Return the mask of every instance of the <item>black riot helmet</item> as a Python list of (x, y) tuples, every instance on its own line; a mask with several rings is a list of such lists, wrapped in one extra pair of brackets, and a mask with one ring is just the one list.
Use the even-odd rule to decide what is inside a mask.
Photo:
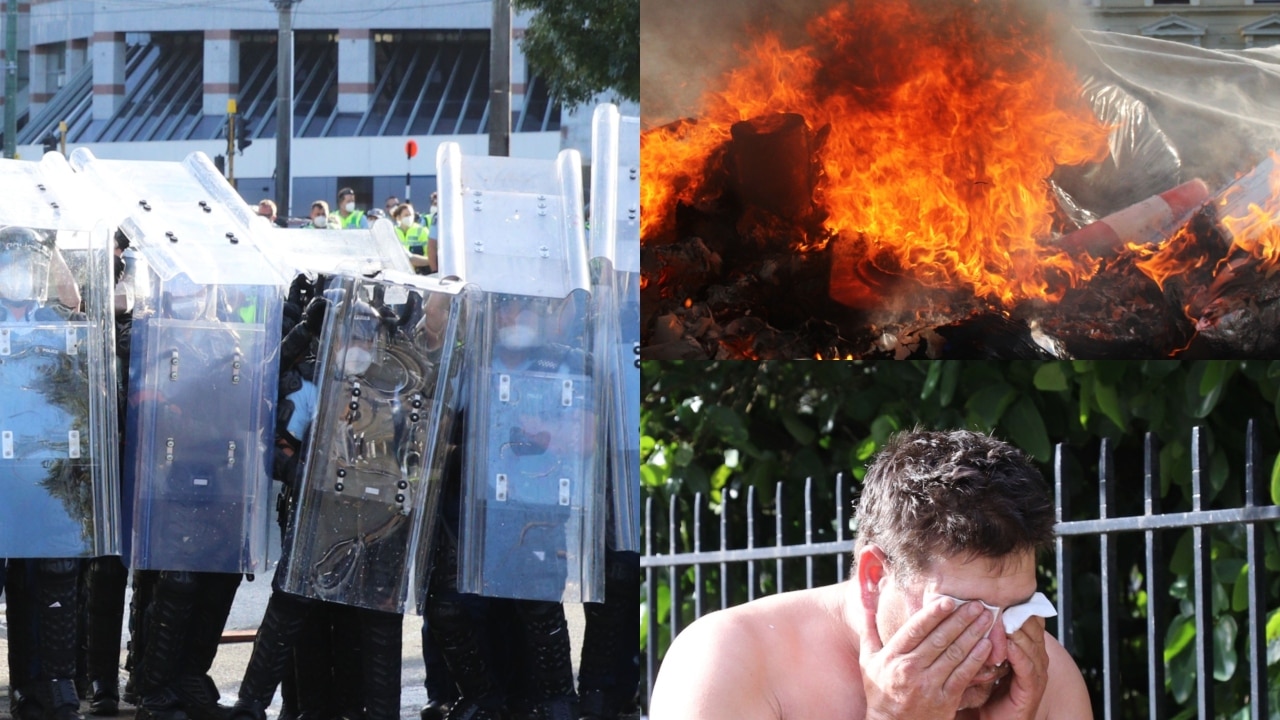
[(11, 226), (0, 229), (0, 299), (18, 302), (31, 302), (42, 303), (47, 299), (49, 271), (53, 250), (52, 243), (40, 234), (28, 228), (17, 226)]

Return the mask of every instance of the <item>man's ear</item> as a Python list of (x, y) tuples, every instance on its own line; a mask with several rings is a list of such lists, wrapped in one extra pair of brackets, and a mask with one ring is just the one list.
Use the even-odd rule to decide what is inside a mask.
[(871, 613), (875, 613), (877, 609), (881, 587), (887, 576), (886, 557), (882, 549), (873, 544), (869, 544), (859, 549), (856, 568), (859, 593), (864, 610)]

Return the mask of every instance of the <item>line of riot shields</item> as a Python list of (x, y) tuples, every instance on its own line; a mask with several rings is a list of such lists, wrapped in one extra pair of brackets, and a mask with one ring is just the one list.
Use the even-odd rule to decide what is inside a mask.
[[(121, 556), (134, 569), (263, 574), (282, 450), (294, 461), (286, 479), (293, 495), (280, 577), (285, 592), (394, 613), (422, 606), (442, 517), (457, 525), (458, 589), (486, 596), (593, 603), (604, 599), (604, 548), (634, 552), (638, 546), (639, 123), (604, 105), (597, 113), (590, 231), (585, 224), (580, 156), (571, 150), (545, 161), (465, 156), (450, 142), (439, 147), (441, 269), (438, 276), (415, 276), (386, 220), (367, 230), (280, 230), (257, 217), (201, 153), (177, 162), (105, 160), (79, 149), (67, 160), (53, 152), (38, 162), (0, 160), (0, 424), (0, 558)], [(122, 316), (133, 323), (129, 348), (118, 347), (115, 329)], [(299, 325), (312, 331), (310, 343), (290, 343)], [(124, 256), (114, 249), (116, 233), (129, 240)]]

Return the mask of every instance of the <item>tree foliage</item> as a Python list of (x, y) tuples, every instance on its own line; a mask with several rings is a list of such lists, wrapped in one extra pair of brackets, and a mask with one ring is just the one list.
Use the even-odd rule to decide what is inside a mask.
[(611, 91), (628, 100), (639, 101), (639, 0), (513, 0), (514, 8), (534, 11), (522, 40), (522, 48), (531, 67), (548, 81), (552, 96), (565, 105), (572, 106), (587, 102), (600, 93)]
[[(1259, 502), (1280, 503), (1280, 362), (1203, 361), (919, 362), (861, 363), (645, 363), (642, 372), (642, 479), (651, 514), (646, 527), (656, 550), (718, 549), (723, 518), (729, 547), (744, 547), (748, 493), (757, 501), (754, 544), (771, 546), (779, 533), (787, 543), (852, 538), (852, 501), (868, 461), (892, 433), (918, 425), (931, 428), (964, 427), (993, 432), (1029, 452), (1052, 480), (1055, 446), (1062, 442), (1071, 520), (1098, 518), (1098, 449), (1104, 437), (1113, 449), (1118, 486), (1111, 516), (1143, 514), (1143, 434), (1152, 433), (1159, 443), (1159, 492), (1163, 512), (1191, 510), (1191, 428), (1200, 426), (1209, 460), (1205, 508), (1232, 508), (1244, 505), (1245, 424), (1253, 418), (1259, 439)], [(1215, 685), (1219, 717), (1234, 717), (1248, 705), (1245, 533), (1241, 527), (1222, 526), (1211, 530)], [(1157, 620), (1166, 628), (1166, 698), (1186, 716), (1194, 716), (1195, 636), (1190, 530), (1161, 532), (1168, 556), (1168, 613)], [(1147, 717), (1145, 644), (1146, 602), (1142, 536), (1129, 534), (1119, 541), (1121, 669), (1123, 717)], [(1073, 589), (1077, 656), (1096, 703), (1101, 701), (1101, 608), (1096, 538), (1078, 540)], [(816, 584), (837, 581), (848, 557), (810, 568), (797, 561), (759, 563), (750, 590), (744, 573), (730, 571), (724, 603), (735, 604), (764, 593), (803, 587), (812, 573)], [(682, 572), (672, 589), (665, 573), (656, 573), (658, 607), (642, 607), (641, 620), (654, 611), (664, 627), (677, 611), (682, 625), (692, 620), (699, 593), (715, 608), (722, 593), (717, 567)], [(1274, 522), (1264, 526), (1267, 571), (1269, 688), (1280, 693), (1280, 556)], [(1052, 558), (1044, 558), (1039, 571), (1042, 589), (1057, 593)], [(709, 508), (697, 528), (692, 521), (695, 494)], [(806, 483), (812, 486), (812, 526), (804, 527)], [(836, 475), (842, 473), (849, 484), (836, 513)], [(664, 630), (655, 640), (663, 651), (670, 639)], [(1272, 717), (1280, 717), (1279, 697), (1272, 697)]]

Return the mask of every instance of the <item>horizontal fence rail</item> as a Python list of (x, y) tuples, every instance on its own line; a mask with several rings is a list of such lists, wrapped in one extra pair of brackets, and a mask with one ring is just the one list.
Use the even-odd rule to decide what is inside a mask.
[[(1168, 718), (1164, 652), (1170, 605), (1167, 554), (1161, 531), (1191, 529), (1193, 569), (1190, 581), (1195, 610), (1195, 708), (1199, 718), (1214, 718), (1211, 529), (1222, 525), (1243, 527), (1247, 568), (1247, 629), (1242, 647), (1249, 673), (1250, 720), (1269, 718), (1265, 633), (1267, 580), (1260, 523), (1280, 522), (1280, 506), (1266, 505), (1257, 467), (1259, 458), (1254, 423), (1250, 420), (1246, 432), (1246, 455), (1243, 473), (1244, 505), (1233, 509), (1206, 509), (1207, 458), (1202, 428), (1193, 428), (1191, 455), (1191, 511), (1161, 512), (1159, 450), (1156, 439), (1147, 433), (1143, 447), (1143, 515), (1115, 516), (1116, 477), (1112, 444), (1104, 438), (1098, 454), (1098, 519), (1071, 520), (1068, 487), (1072, 482), (1063, 444), (1056, 446), (1053, 469), (1056, 511), (1055, 554), (1059, 640), (1073, 655), (1076, 648), (1073, 596), (1079, 541), (1097, 538), (1102, 627), (1101, 676), (1103, 718), (1118, 717), (1122, 680), (1132, 687), (1136, 678), (1120, 678), (1119, 595), (1128, 579), (1116, 568), (1119, 535), (1140, 534), (1144, 550), (1141, 562), (1147, 603), (1145, 623), (1147, 718)], [(681, 607), (691, 598), (694, 618), (731, 605), (736, 589), (746, 602), (760, 595), (760, 568), (772, 562), (772, 592), (785, 588), (784, 561), (805, 561), (804, 588), (813, 588), (815, 563), (826, 562), (836, 582), (846, 579), (855, 542), (846, 514), (848, 490), (844, 474), (835, 476), (835, 514), (829, 525), (836, 538), (814, 543), (813, 480), (806, 479), (801, 524), (804, 542), (786, 542), (783, 482), (776, 483), (771, 513), (774, 521), (772, 545), (757, 545), (756, 519), (766, 509), (759, 507), (754, 486), (746, 490), (745, 543), (730, 543), (729, 499), (719, 511), (718, 548), (703, 549), (702, 515), (709, 511), (702, 493), (696, 493), (690, 510), (692, 526), (684, 526), (678, 497), (671, 496), (666, 519), (667, 553), (654, 551), (654, 498), (646, 499), (645, 518), (646, 552), (640, 559), (646, 582), (647, 682), (650, 696), (659, 666), (658, 573), (664, 574), (670, 599), (666, 625), (672, 639), (682, 630)], [(718, 607), (708, 607), (703, 568), (719, 568)], [(733, 568), (745, 566), (745, 593), (731, 583)], [(687, 599), (679, 579), (687, 569), (693, 569), (693, 591)], [(678, 543), (688, 529), (689, 544)]]

